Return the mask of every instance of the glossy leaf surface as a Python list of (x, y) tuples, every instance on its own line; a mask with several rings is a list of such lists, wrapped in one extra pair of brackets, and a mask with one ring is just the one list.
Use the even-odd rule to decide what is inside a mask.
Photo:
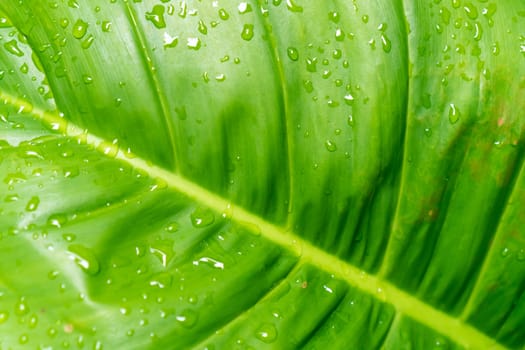
[(324, 349), (524, 348), (525, 342), (525, 176), (524, 171), (525, 111), (525, 3), (518, 1), (293, 1), (228, 1), (112, 0), (76, 1), (1, 0), (0, 9), (0, 349), (36, 348), (141, 349)]

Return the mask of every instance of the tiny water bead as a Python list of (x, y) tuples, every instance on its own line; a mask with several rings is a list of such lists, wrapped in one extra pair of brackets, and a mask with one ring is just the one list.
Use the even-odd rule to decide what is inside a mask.
[(325, 148), (330, 152), (335, 152), (337, 150), (337, 146), (336, 146), (335, 142), (334, 142), (330, 140), (326, 140), (325, 143)]
[(38, 207), (40, 203), (40, 198), (37, 196), (33, 196), (28, 202), (25, 209), (30, 212), (37, 210)]
[(457, 123), (460, 118), (460, 112), (458, 108), (456, 107), (454, 103), (451, 103), (449, 106), (449, 115), (448, 113), (449, 121), (452, 125), (453, 124)]
[(191, 328), (195, 326), (198, 320), (198, 314), (195, 310), (189, 309), (184, 309), (186, 310), (182, 310), (179, 314), (175, 316), (175, 318), (179, 324), (183, 326), (185, 328)]
[(297, 49), (294, 47), (288, 47), (287, 52), (287, 54), (290, 60), (295, 61), (297, 61), (299, 57), (299, 53)]

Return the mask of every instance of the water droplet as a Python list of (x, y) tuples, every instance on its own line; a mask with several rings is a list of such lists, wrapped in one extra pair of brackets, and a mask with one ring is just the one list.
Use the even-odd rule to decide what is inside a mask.
[(342, 56), (342, 51), (339, 49), (334, 49), (332, 53), (332, 57), (335, 59), (340, 59)]
[(175, 222), (171, 222), (173, 223), (169, 223), (165, 228), (166, 232), (173, 233), (179, 230), (179, 225)]
[(303, 12), (303, 8), (302, 7), (297, 5), (293, 0), (287, 0), (286, 2), (288, 10), (292, 11), (290, 12), (295, 12), (300, 13), (298, 12)]
[(81, 47), (84, 49), (88, 49), (93, 43), (95, 39), (93, 35), (90, 34), (82, 43)]
[(335, 11), (332, 11), (328, 13), (328, 16), (329, 20), (333, 21), (334, 23), (338, 23), (340, 19), (340, 17), (339, 13)]
[(362, 22), (366, 24), (366, 22), (367, 24), (369, 20), (369, 16), (367, 15), (363, 15), (361, 18)]
[(166, 48), (173, 48), (177, 46), (178, 42), (178, 37), (173, 37), (169, 34), (165, 32), (163, 35), (163, 47)]
[(25, 334), (21, 334), (19, 338), (19, 343), (23, 345), (27, 343), (28, 343), (29, 339), (28, 335), (24, 333)]
[(343, 41), (345, 36), (344, 32), (339, 28), (337, 28), (335, 32), (335, 37), (336, 41)]
[(314, 90), (313, 83), (311, 80), (304, 80), (303, 83), (304, 89), (305, 87), (306, 92), (310, 93)]
[(176, 315), (176, 319), (183, 327), (188, 328), (192, 328), (197, 323), (198, 317), (198, 313), (195, 311), (191, 309), (184, 309), (180, 314)]
[(354, 95), (348, 94), (347, 93), (344, 97), (344, 100), (346, 104), (351, 106), (352, 105), (354, 104), (354, 100), (355, 100), (353, 96)]
[(113, 22), (107, 21), (103, 21), (101, 25), (102, 31), (105, 32), (109, 32), (111, 31), (112, 23)]
[(187, 46), (189, 49), (198, 50), (199, 50), (201, 46), (201, 42), (199, 38), (194, 37), (191, 37), (187, 38)]
[(192, 212), (190, 216), (193, 227), (200, 228), (206, 227), (212, 224), (215, 220), (215, 216), (213, 212), (209, 209), (201, 207), (198, 207)]
[(97, 274), (100, 270), (100, 265), (95, 255), (91, 249), (79, 244), (73, 244), (68, 247), (68, 250), (72, 259), (74, 260), (76, 264), (82, 268), (86, 273), (93, 276)]
[(460, 118), (460, 112), (458, 108), (453, 103), (449, 105), (449, 112), (448, 117), (449, 115), (449, 121), (451, 124), (455, 124)]
[(298, 50), (294, 47), (288, 47), (287, 52), (287, 54), (290, 60), (295, 61), (297, 61), (299, 57), (299, 55)]
[(254, 34), (254, 28), (253, 24), (244, 24), (243, 29), (241, 33), (241, 38), (247, 41), (251, 40), (253, 38)]
[(498, 56), (500, 52), (499, 43), (500, 42), (495, 42), (492, 46), (492, 50), (491, 50), (493, 55), (496, 56)]
[(33, 196), (28, 202), (25, 209), (30, 212), (33, 211), (37, 210), (38, 207), (40, 203), (40, 198), (37, 196)]
[(336, 145), (333, 141), (329, 140), (326, 140), (325, 143), (325, 147), (329, 152), (333, 152), (337, 150), (337, 146)]
[(12, 40), (5, 43), (4, 44), (4, 48), (10, 53), (16, 56), (21, 57), (25, 54), (24, 53), (20, 48), (17, 43), (16, 40)]
[(211, 267), (216, 268), (222, 270), (224, 269), (224, 263), (215, 259), (208, 257), (201, 257), (200, 259), (196, 260), (193, 261), (193, 265), (198, 266), (202, 264), (207, 265)]
[(221, 8), (218, 12), (219, 16), (222, 20), (227, 20), (229, 18), (229, 14), (228, 13), (225, 9)]
[(4, 310), (1, 310), (0, 313), (0, 324), (2, 324), (6, 322), (8, 320), (9, 316), (9, 312)]
[(72, 242), (76, 239), (76, 235), (72, 233), (67, 233), (62, 235), (63, 239), (67, 242)]
[(75, 23), (73, 27), (72, 32), (73, 36), (77, 39), (82, 39), (85, 35), (87, 31), (88, 25), (88, 23), (80, 19), (78, 19)]
[(391, 50), (391, 42), (387, 36), (385, 35), (387, 34), (383, 34), (381, 35), (381, 39), (382, 47), (384, 52), (389, 53)]
[(199, 20), (198, 25), (198, 31), (203, 34), (206, 35), (208, 31), (207, 27), (203, 21), (201, 20)]
[(246, 2), (241, 2), (238, 6), (238, 10), (240, 14), (244, 14), (252, 11), (252, 9), (251, 5)]
[(317, 71), (316, 66), (317, 62), (317, 58), (306, 58), (306, 68), (308, 72), (312, 72), (312, 73)]
[(508, 247), (506, 247), (502, 249), (500, 253), (501, 256), (503, 257), (507, 257), (510, 253), (510, 251)]
[(471, 20), (477, 19), (478, 15), (478, 12), (476, 7), (471, 3), (467, 3), (464, 7), (464, 9), (468, 18), (473, 19)]
[(277, 338), (278, 332), (277, 334), (277, 330), (273, 324), (268, 323), (264, 323), (257, 329), (256, 334), (256, 338), (260, 340), (265, 343), (270, 343), (274, 342)]
[(517, 260), (520, 261), (525, 261), (525, 249), (520, 249), (517, 254), (516, 257)]
[(154, 26), (159, 29), (167, 27), (166, 26), (164, 15), (165, 9), (163, 5), (155, 5), (151, 11), (150, 12), (146, 12), (146, 16), (145, 14), (146, 19), (153, 23)]
[(181, 1), (180, 4), (180, 9), (178, 13), (178, 16), (182, 18), (186, 18), (187, 14), (187, 5), (186, 1)]
[(24, 297), (23, 297), (19, 299), (19, 300), (15, 305), (15, 314), (19, 316), (23, 316), (30, 312), (29, 307)]

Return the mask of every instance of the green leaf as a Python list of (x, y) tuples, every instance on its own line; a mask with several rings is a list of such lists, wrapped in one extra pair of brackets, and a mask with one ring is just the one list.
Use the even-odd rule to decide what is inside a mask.
[(525, 4), (521, 1), (317, 1), (268, 0), (235, 2), (124, 0), (62, 1), (4, 0), (0, 3), (0, 344), (0, 349), (122, 349), (292, 349), (296, 348), (365, 349), (474, 349), (525, 348), (525, 168)]

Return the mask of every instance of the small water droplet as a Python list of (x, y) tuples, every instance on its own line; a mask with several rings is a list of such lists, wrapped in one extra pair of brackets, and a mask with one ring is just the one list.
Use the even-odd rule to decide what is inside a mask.
[(520, 261), (525, 261), (525, 249), (520, 249), (517, 254), (516, 257), (517, 260)]
[(502, 257), (506, 257), (509, 256), (510, 252), (509, 248), (508, 247), (505, 247), (501, 250), (500, 254)]
[(317, 58), (313, 57), (315, 58), (306, 58), (306, 68), (308, 72), (312, 72), (312, 73), (317, 71), (316, 65), (317, 63)]
[(0, 324), (2, 324), (6, 322), (8, 320), (9, 316), (9, 312), (4, 310), (1, 310), (0, 313)]
[(390, 39), (385, 35), (387, 34), (383, 34), (381, 35), (381, 39), (382, 47), (384, 52), (389, 53), (391, 50), (391, 43)]
[(464, 7), (464, 10), (468, 18), (472, 19), (473, 20), (478, 18), (478, 12), (476, 7), (471, 3), (467, 3)]
[(335, 142), (334, 142), (330, 140), (326, 140), (325, 143), (325, 148), (330, 152), (335, 152), (337, 150), (337, 146), (336, 146)]
[(73, 27), (72, 32), (73, 36), (77, 39), (82, 39), (85, 35), (87, 33), (88, 23), (80, 19), (78, 19), (75, 23)]
[(40, 203), (40, 198), (37, 196), (33, 196), (28, 202), (25, 209), (30, 212), (33, 211), (37, 210), (38, 207)]
[(248, 41), (252, 39), (254, 35), (254, 28), (253, 24), (244, 24), (243, 29), (241, 33), (241, 38), (244, 40)]
[(336, 41), (343, 41), (345, 37), (345, 35), (343, 31), (339, 28), (337, 28), (335, 32), (335, 37)]
[(195, 37), (191, 37), (187, 38), (187, 46), (189, 49), (198, 50), (200, 49), (201, 45), (201, 41), (199, 38)]
[(185, 309), (175, 317), (179, 324), (186, 328), (190, 328), (194, 327), (197, 322), (198, 318), (198, 314), (195, 310), (189, 309)]
[(201, 20), (199, 20), (198, 25), (198, 31), (203, 34), (206, 35), (208, 31), (207, 27), (203, 21)]
[(238, 6), (238, 10), (240, 14), (244, 14), (252, 11), (252, 9), (251, 4), (250, 4), (246, 2), (241, 2)]
[(76, 239), (76, 235), (72, 233), (67, 233), (62, 235), (63, 239), (67, 242), (72, 242)]
[(277, 334), (277, 330), (273, 324), (268, 323), (264, 323), (257, 329), (256, 334), (256, 338), (260, 340), (265, 343), (270, 343), (274, 342), (277, 338), (278, 332)]
[(111, 31), (112, 23), (111, 21), (103, 21), (101, 25), (102, 31), (105, 32), (109, 32)]
[(82, 43), (81, 47), (84, 49), (88, 49), (93, 43), (95, 39), (93, 35), (90, 34)]
[(30, 312), (29, 307), (24, 297), (21, 297), (15, 305), (15, 314), (19, 316), (23, 316)]
[(338, 23), (340, 19), (340, 17), (339, 13), (335, 11), (332, 11), (328, 13), (328, 19), (335, 23)]
[(150, 12), (146, 12), (145, 16), (148, 21), (152, 22), (155, 27), (159, 29), (167, 27), (166, 26), (164, 15), (165, 9), (163, 5), (155, 5)]
[(453, 124), (457, 123), (460, 118), (460, 113), (459, 109), (454, 105), (456, 104), (451, 103), (449, 106), (449, 115), (448, 113), (450, 123)]
[(294, 47), (288, 47), (287, 52), (287, 54), (290, 60), (295, 61), (297, 61), (299, 57), (299, 55), (298, 50)]
[(219, 16), (222, 20), (227, 20), (229, 18), (229, 14), (228, 13), (225, 9), (221, 8), (218, 12)]
[(70, 257), (74, 260), (76, 264), (84, 270), (87, 274), (92, 276), (97, 274), (100, 270), (100, 265), (97, 258), (91, 249), (85, 246), (78, 244), (73, 244), (68, 247), (68, 251), (70, 252)]
[(195, 260), (193, 261), (193, 265), (198, 266), (203, 264), (208, 266), (222, 270), (224, 270), (224, 263), (215, 259), (208, 257), (202, 257), (197, 260)]
[(366, 24), (366, 22), (367, 24), (369, 20), (369, 16), (365, 14), (365, 16), (364, 14), (361, 18), (362, 22)]
[(201, 207), (198, 207), (192, 212), (190, 216), (192, 225), (197, 228), (201, 228), (206, 227), (212, 224), (215, 220), (215, 216), (213, 212), (209, 209)]

